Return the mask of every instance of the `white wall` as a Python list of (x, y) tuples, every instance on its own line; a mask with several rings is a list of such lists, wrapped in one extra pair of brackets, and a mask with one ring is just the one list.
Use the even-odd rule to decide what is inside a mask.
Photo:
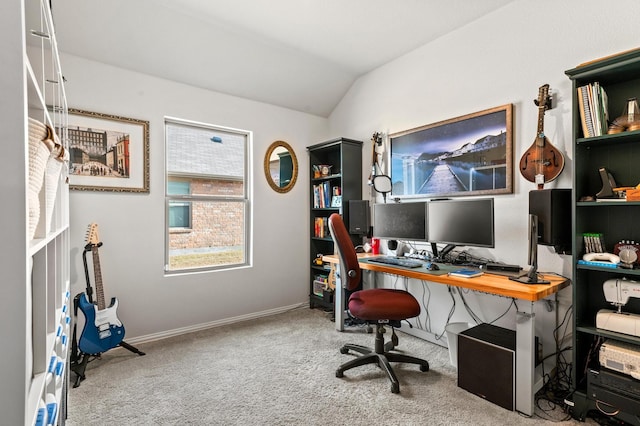
[[(86, 227), (92, 222), (98, 222), (103, 246), (100, 252), (106, 294), (120, 299), (119, 315), (127, 328), (127, 340), (252, 314), (308, 301), (308, 158), (304, 147), (340, 135), (368, 142), (374, 130), (391, 133), (507, 103), (514, 103), (514, 165), (535, 138), (537, 111), (533, 103), (540, 85), (550, 83), (557, 106), (545, 115), (545, 130), (552, 143), (566, 154), (566, 169), (549, 187), (570, 187), (572, 170), (570, 114), (571, 84), (563, 72), (583, 62), (636, 47), (640, 36), (640, 3), (634, 0), (619, 0), (614, 7), (597, 0), (521, 0), (510, 4), (360, 78), (331, 115), (330, 120), (134, 73), (67, 55), (62, 57), (71, 107), (150, 121), (151, 193), (146, 195), (87, 192), (71, 193), (72, 247), (72, 289), (74, 294), (85, 289), (81, 255)], [(163, 277), (164, 206), (163, 193), (164, 147), (162, 122), (165, 115), (253, 131), (254, 252), (252, 268), (185, 276)], [(479, 252), (504, 262), (526, 264), (526, 232), (528, 192), (536, 187), (514, 171), (514, 194), (496, 196), (497, 248)], [(263, 177), (262, 160), (268, 144), (282, 138), (294, 147), (300, 164), (300, 180), (292, 192), (282, 195), (270, 190)], [(444, 287), (431, 284), (432, 298), (429, 305), (433, 331), (441, 334), (451, 301)], [(469, 295), (474, 310), (486, 320), (492, 320), (508, 308), (510, 300), (486, 295)], [(540, 245), (540, 269), (571, 276), (571, 259)], [(540, 305), (540, 327), (550, 331), (555, 315)], [(370, 154), (365, 142), (363, 182), (368, 174)], [(459, 301), (453, 320), (469, 319)], [(411, 290), (422, 300), (423, 284), (412, 281)], [(561, 292), (565, 307), (570, 303), (570, 289)], [(513, 308), (503, 322), (512, 326)]]
[[(514, 104), (514, 194), (496, 196), (496, 249), (470, 251), (508, 263), (527, 265), (527, 234), (528, 192), (536, 186), (522, 177), (516, 168), (521, 156), (534, 142), (537, 124), (537, 108), (532, 101), (538, 97), (538, 88), (545, 83), (551, 84), (555, 107), (545, 114), (545, 132), (552, 143), (565, 154), (566, 162), (564, 172), (546, 188), (570, 188), (573, 163), (571, 144), (571, 82), (563, 72), (583, 62), (637, 47), (640, 39), (640, 27), (636, 18), (640, 15), (640, 3), (634, 0), (618, 1), (613, 8), (597, 0), (530, 1), (520, 0), (509, 4), (495, 12), (375, 70), (359, 79), (330, 116), (331, 134), (342, 134), (368, 141), (374, 131), (393, 133), (509, 103)], [(432, 296), (429, 306), (432, 330), (436, 334), (441, 334), (452, 302), (445, 288), (431, 283)], [(475, 311), (486, 321), (494, 320), (509, 307), (510, 299), (470, 294)], [(549, 247), (539, 246), (539, 269), (571, 276), (571, 256), (559, 256)], [(553, 327), (555, 313), (546, 313), (546, 307), (539, 306), (538, 328), (546, 330), (547, 336)], [(459, 300), (453, 320), (467, 321), (469, 317)], [(561, 292), (562, 314), (571, 301), (571, 291), (569, 287)], [(423, 288), (421, 282), (411, 282), (412, 291), (421, 299)], [(510, 314), (497, 324), (513, 327), (514, 308)], [(363, 158), (364, 170), (370, 170), (370, 143)], [(370, 193), (365, 181), (364, 194)]]
[[(126, 329), (126, 340), (165, 333), (170, 331), (257, 313), (308, 302), (309, 259), (308, 230), (308, 156), (305, 147), (327, 139), (327, 119), (197, 88), (108, 66), (69, 55), (62, 55), (66, 80), (66, 89), (70, 107), (150, 121), (150, 194), (71, 191), (72, 295), (84, 291), (86, 285), (82, 261), (86, 228), (96, 221), (103, 246), (99, 250), (106, 296), (119, 298), (118, 314)], [(164, 276), (164, 174), (165, 154), (163, 121), (164, 115), (253, 131), (251, 172), (253, 185), (253, 259), (251, 267), (219, 272), (188, 275)], [(299, 181), (290, 193), (278, 194), (268, 186), (263, 173), (263, 159), (269, 144), (277, 140), (287, 141), (297, 153), (300, 170)]]

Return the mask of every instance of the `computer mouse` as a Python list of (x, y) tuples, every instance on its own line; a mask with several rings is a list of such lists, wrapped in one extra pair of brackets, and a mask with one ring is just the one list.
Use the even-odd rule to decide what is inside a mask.
[(440, 270), (439, 266), (437, 264), (433, 263), (429, 263), (427, 266), (427, 269), (430, 271), (435, 271)]

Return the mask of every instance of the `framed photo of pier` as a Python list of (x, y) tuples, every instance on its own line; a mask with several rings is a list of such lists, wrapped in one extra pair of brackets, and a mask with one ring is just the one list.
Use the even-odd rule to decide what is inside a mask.
[(513, 193), (513, 150), (512, 134), (513, 104), (507, 104), (496, 107), (389, 135), (392, 193), (394, 197), (419, 197), (423, 198), (499, 194)]
[(149, 193), (149, 122), (136, 119), (75, 109), (69, 109), (67, 133), (69, 141), (69, 175), (70, 189), (82, 190)]

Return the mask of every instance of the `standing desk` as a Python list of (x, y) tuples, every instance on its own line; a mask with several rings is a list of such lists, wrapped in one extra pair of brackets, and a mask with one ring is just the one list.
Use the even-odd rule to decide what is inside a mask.
[[(365, 258), (377, 255), (365, 254), (358, 254), (360, 269), (384, 273), (483, 292), (496, 295), (510, 297), (529, 302), (519, 308), (516, 314), (516, 410), (528, 416), (532, 416), (534, 411), (534, 401), (535, 393), (542, 387), (542, 379), (536, 384), (535, 379), (535, 322), (534, 303), (556, 293), (571, 284), (567, 278), (549, 274), (544, 277), (551, 284), (524, 284), (511, 280), (506, 276), (493, 274), (486, 272), (481, 276), (470, 278), (457, 277), (448, 275), (448, 270), (459, 269), (459, 266), (452, 266), (442, 265), (440, 271), (428, 271), (425, 267), (417, 268), (407, 268), (398, 266), (372, 263), (367, 262)], [(345, 311), (342, 291), (336, 291), (334, 296), (335, 304), (335, 323), (337, 331), (343, 331), (344, 327)], [(338, 264), (340, 259), (335, 255), (324, 255), (323, 261)]]

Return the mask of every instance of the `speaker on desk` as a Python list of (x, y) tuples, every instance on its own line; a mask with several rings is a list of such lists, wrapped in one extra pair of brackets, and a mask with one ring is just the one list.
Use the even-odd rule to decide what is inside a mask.
[(515, 407), (515, 354), (516, 340), (515, 331), (496, 326), (491, 324), (483, 323), (459, 333), (458, 338), (458, 386), (506, 409), (513, 411)]
[(529, 214), (535, 214), (538, 218), (538, 244), (553, 246), (558, 254), (570, 254), (571, 250), (571, 189), (543, 189), (529, 191)]
[(366, 236), (370, 235), (370, 215), (369, 200), (348, 200), (348, 224), (349, 234), (356, 235)]

